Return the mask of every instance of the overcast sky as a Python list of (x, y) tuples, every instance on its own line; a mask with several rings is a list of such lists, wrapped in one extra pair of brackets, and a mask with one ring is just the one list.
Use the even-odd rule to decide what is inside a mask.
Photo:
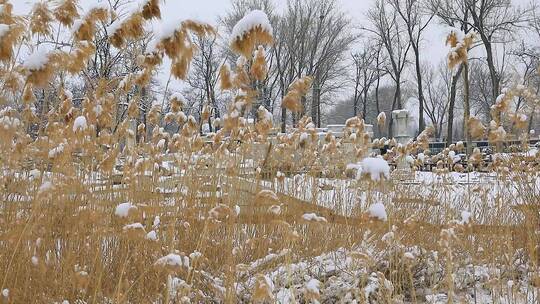
[[(165, 0), (162, 6), (162, 11), (163, 19), (179, 19), (194, 18), (215, 24), (217, 22), (218, 16), (222, 16), (230, 7), (230, 0)], [(365, 13), (372, 4), (374, 0), (337, 0), (345, 13), (353, 20), (355, 24), (362, 24), (365, 20)], [(446, 49), (444, 45), (444, 39), (440, 30), (437, 30), (437, 26), (433, 26), (434, 29), (429, 31), (426, 35), (424, 44), (429, 45), (430, 49), (429, 60), (436, 62), (442, 60), (446, 54)], [(12, 1), (15, 13), (20, 14), (28, 13), (34, 3), (39, 0), (24, 0), (22, 1), (16, 0)], [(273, 0), (279, 9), (284, 7), (287, 0)], [(95, 0), (83, 0), (79, 1), (83, 8)]]
[[(231, 0), (164, 0), (161, 6), (163, 20), (193, 18), (205, 21), (212, 24), (216, 24), (219, 16), (223, 16), (231, 5)], [(435, 66), (444, 61), (449, 49), (445, 45), (445, 28), (440, 26), (435, 19), (428, 28), (423, 38), (422, 45), (421, 59), (430, 63)], [(374, 0), (337, 0), (343, 10), (353, 21), (354, 25), (366, 24), (366, 12), (373, 4)], [(24, 14), (29, 12), (33, 4), (40, 0), (13, 0), (14, 10), (16, 14)], [(83, 8), (88, 7), (92, 3), (98, 2), (104, 0), (80, 0), (79, 2)], [(285, 7), (287, 0), (273, 0), (277, 7), (278, 11)], [(512, 0), (514, 4), (523, 5), (536, 0)], [(175, 81), (172, 84), (173, 87), (183, 86)], [(360, 49), (363, 45), (359, 43), (354, 47)], [(480, 47), (477, 51), (481, 51)]]

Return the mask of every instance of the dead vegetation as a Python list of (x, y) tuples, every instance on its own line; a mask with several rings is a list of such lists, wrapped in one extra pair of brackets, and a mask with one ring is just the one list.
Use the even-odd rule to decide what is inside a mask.
[[(426, 148), (430, 130), (405, 147), (392, 141), (383, 162), (399, 162), (422, 151), (426, 157), (413, 158), (411, 174), (429, 160), (437, 163), (429, 181), (405, 183), (375, 167), (370, 173), (350, 164), (358, 164), (385, 140), (371, 140), (360, 117), (351, 118), (341, 139), (329, 133), (320, 138), (310, 117), (301, 118), (297, 128), (285, 134), (273, 135), (272, 114), (262, 107), (254, 124), (244, 119), (257, 95), (253, 82), (266, 76), (263, 44), (272, 43), (271, 33), (258, 24), (233, 41), (231, 47), (241, 58), (235, 68), (221, 68), (221, 88), (234, 94), (220, 130), (204, 138), (200, 132), (200, 122), (182, 111), (184, 100), (178, 95), (171, 96), (169, 112), (154, 104), (145, 124), (136, 124), (139, 108), (136, 95), (128, 105), (126, 118), (117, 123), (116, 105), (132, 86), (145, 87), (166, 56), (171, 60), (171, 75), (184, 79), (195, 49), (191, 43), (192, 35), (216, 35), (212, 26), (186, 20), (155, 41), (154, 48), (139, 54), (140, 73), (128, 74), (117, 87), (104, 78), (76, 104), (64, 85), (66, 73), (78, 74), (96, 50), (93, 40), (97, 24), (114, 15), (108, 7), (98, 6), (85, 13), (78, 11), (75, 1), (63, 0), (53, 9), (42, 3), (36, 6), (29, 20), (11, 15), (10, 4), (5, 2), (0, 20), (9, 27), (1, 38), (2, 82), (5, 105), (0, 112), (0, 199), (0, 303), (149, 303), (276, 302), (291, 298), (295, 301), (378, 303), (425, 302), (440, 294), (451, 302), (466, 302), (471, 291), (488, 292), (485, 299), (524, 303), (538, 298), (540, 280), (538, 152), (505, 156), (484, 167), (489, 169), (478, 183), (460, 183), (451, 177), (458, 168), (453, 158), (463, 150), (463, 144), (455, 145), (434, 156)], [(34, 59), (19, 64), (18, 51), (32, 35), (51, 35), (55, 21), (73, 30), (74, 48), (69, 51), (36, 49)], [(109, 43), (122, 49), (128, 41), (141, 38), (144, 20), (160, 17), (159, 1), (146, 1), (145, 5), (118, 23)], [(310, 76), (294, 81), (283, 101), (292, 112), (299, 109), (300, 99), (310, 89)], [(505, 139), (499, 121), (488, 130), (473, 120), (469, 121), (474, 137), (487, 136), (496, 143)], [(49, 107), (35, 108), (39, 87), (54, 88), (61, 94), (49, 97)], [(457, 171), (469, 172), (484, 161), (473, 153), (468, 164)], [(159, 127), (162, 119), (176, 122), (180, 126), (174, 134)], [(382, 203), (382, 210), (371, 207)]]

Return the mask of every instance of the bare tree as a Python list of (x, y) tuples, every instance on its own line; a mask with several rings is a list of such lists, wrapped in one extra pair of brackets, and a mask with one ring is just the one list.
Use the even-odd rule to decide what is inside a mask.
[[(408, 63), (407, 58), (411, 45), (410, 40), (405, 37), (403, 30), (398, 21), (398, 12), (394, 9), (390, 8), (390, 13), (384, 1), (378, 0), (375, 5), (368, 13), (368, 17), (372, 24), (373, 29), (366, 29), (370, 32), (376, 35), (384, 47), (386, 51), (390, 65), (388, 69), (388, 73), (392, 79), (395, 85), (395, 91), (392, 106), (392, 111), (398, 108), (402, 108), (402, 75), (406, 65)], [(393, 120), (390, 115), (389, 124), (389, 137), (393, 136)]]
[[(320, 128), (321, 104), (321, 94), (325, 93), (333, 92), (336, 88), (334, 81), (336, 77), (339, 78), (343, 75), (342, 64), (349, 48), (356, 38), (348, 31), (351, 25), (350, 21), (343, 12), (337, 6), (336, 0), (328, 0), (320, 1), (311, 0), (303, 2), (305, 6), (314, 6), (314, 16), (308, 20), (312, 23), (310, 39), (308, 40), (309, 54), (306, 74), (314, 76), (313, 92), (311, 106), (311, 114), (312, 118)], [(341, 69), (341, 73), (335, 72)]]
[[(527, 87), (537, 95), (540, 93), (540, 46), (529, 46), (523, 41), (516, 49), (512, 51), (512, 55), (515, 57), (517, 69), (519, 69), (516, 73), (522, 74), (521, 85)], [(524, 109), (526, 106), (524, 98), (520, 96), (517, 101), (515, 111), (528, 110), (529, 114), (529, 131), (532, 127), (535, 110), (534, 106), (528, 109)]]
[(353, 81), (354, 82), (353, 112), (354, 116), (358, 115), (360, 101), (362, 101), (362, 109), (361, 113), (363, 118), (366, 119), (366, 111), (368, 94), (380, 75), (378, 69), (379, 67), (374, 64), (378, 61), (376, 59), (379, 55), (381, 48), (376, 46), (371, 45), (368, 43), (361, 52), (352, 54), (352, 58), (354, 65), (355, 72)]
[(490, 74), (493, 100), (500, 94), (501, 76), (502, 71), (496, 67), (496, 55), (494, 49), (494, 44), (499, 43), (506, 43), (514, 38), (514, 33), (518, 26), (522, 25), (528, 15), (528, 11), (519, 10), (513, 7), (512, 1), (504, 0), (464, 0), (465, 5), (472, 19), (470, 25), (478, 34), (482, 42), (486, 52), (486, 59)]
[[(207, 103), (211, 106), (214, 117), (219, 118), (222, 106), (219, 101), (219, 94), (217, 89), (217, 85), (219, 73), (219, 69), (226, 59), (225, 54), (221, 54), (218, 48), (217, 40), (218, 36), (210, 37), (201, 37), (197, 36), (194, 41), (198, 49), (198, 51), (192, 61), (190, 73), (186, 81), (192, 88), (201, 91), (204, 100), (200, 100), (201, 104)], [(211, 131), (213, 127), (210, 118), (208, 122)]]
[(421, 10), (421, 1), (417, 0), (389, 0), (390, 3), (398, 13), (405, 25), (406, 30), (414, 53), (418, 95), (419, 105), (419, 133), (425, 128), (424, 111), (424, 98), (421, 66), (420, 57), (420, 44), (423, 33), (434, 17), (434, 13), (432, 12), (425, 17)]
[[(274, 28), (275, 43), (268, 53), (269, 71), (268, 78), (262, 87), (264, 94), (271, 104), (279, 96), (283, 97), (291, 83), (297, 78), (305, 76), (314, 76), (314, 82), (310, 104), (307, 98), (301, 99), (304, 111), (309, 108), (313, 121), (320, 127), (323, 101), (322, 97), (333, 93), (343, 88), (345, 78), (344, 71), (346, 55), (350, 46), (355, 41), (355, 36), (349, 32), (351, 23), (338, 6), (336, 0), (289, 0), (282, 14), (278, 15), (271, 1), (259, 0), (238, 0), (233, 2), (233, 10), (223, 19), (225, 24), (232, 29), (233, 25), (248, 11), (252, 9), (262, 9), (268, 14)], [(286, 112), (283, 108), (281, 114), (282, 130), (285, 130)], [(293, 125), (297, 118), (293, 114)]]
[[(429, 0), (428, 7), (439, 19), (445, 25), (457, 28), (467, 34), (471, 29), (469, 21), (469, 14), (464, 2), (465, 0), (456, 1), (446, 0)], [(457, 85), (463, 73), (469, 71), (464, 71), (464, 65), (460, 64), (452, 77), (448, 111), (447, 138), (448, 146), (453, 142), (454, 116), (454, 112), (456, 105)]]
[(461, 0), (457, 1), (443, 0), (430, 0), (430, 6), (445, 23), (451, 25), (460, 24), (462, 29), (474, 30), (478, 34), (486, 53), (486, 61), (490, 74), (492, 99), (495, 100), (499, 94), (501, 85), (503, 66), (497, 64), (497, 54), (495, 48), (495, 44), (504, 44), (514, 40), (516, 30), (520, 27), (524, 26), (526, 21), (530, 20), (531, 9), (522, 10), (513, 6), (512, 1), (506, 0)]
[(452, 73), (448, 71), (446, 63), (442, 63), (437, 67), (435, 68), (427, 64), (423, 66), (422, 70), (424, 71), (423, 76), (426, 84), (425, 88), (426, 92), (425, 99), (425, 109), (426, 115), (431, 122), (431, 124), (435, 129), (435, 137), (440, 139), (442, 135), (442, 131), (444, 126), (447, 122), (448, 106), (449, 108), (450, 100), (449, 95), (451, 94), (452, 80)]

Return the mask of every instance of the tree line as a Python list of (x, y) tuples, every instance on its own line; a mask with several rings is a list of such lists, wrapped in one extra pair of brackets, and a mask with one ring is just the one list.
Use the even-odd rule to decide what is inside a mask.
[[(247, 118), (256, 118), (256, 110), (262, 105), (272, 114), (282, 132), (296, 125), (302, 116), (310, 116), (318, 128), (330, 123), (342, 123), (349, 117), (358, 116), (375, 126), (375, 135), (393, 137), (392, 111), (404, 108), (413, 109), (417, 135), (428, 126), (434, 126), (436, 139), (452, 142), (464, 138), (468, 117), (476, 117), (486, 124), (496, 118), (493, 109), (505, 88), (520, 85), (528, 88), (532, 95), (540, 92), (540, 11), (533, 1), (528, 3), (506, 0), (377, 0), (367, 3), (364, 12), (346, 12), (339, 0), (288, 0), (280, 6), (273, 0), (232, 0), (230, 8), (217, 18), (216, 26), (220, 35), (192, 36), (196, 51), (180, 92), (173, 91), (171, 78), (164, 82), (159, 75), (150, 75), (151, 80), (143, 85), (134, 85), (124, 89), (129, 93), (116, 106), (116, 121), (121, 122), (128, 113), (128, 106), (135, 98), (139, 108), (140, 122), (145, 123), (152, 105), (161, 104), (163, 114), (170, 106), (167, 102), (174, 93), (183, 93), (186, 100), (185, 113), (205, 122), (201, 131), (215, 131), (232, 95), (219, 87), (219, 75), (224, 66), (233, 66), (239, 57), (229, 50), (229, 37), (235, 24), (250, 11), (257, 9), (266, 12), (273, 27), (274, 42), (265, 52), (268, 69), (265, 79), (255, 81), (252, 85), (257, 94), (253, 110), (245, 114)], [(55, 79), (71, 90), (75, 105), (82, 103), (77, 97), (100, 87), (105, 78), (120, 86), (130, 74), (144, 74), (137, 57), (149, 50), (155, 32), (148, 31), (127, 42), (125, 48), (115, 49), (109, 33), (114, 22), (129, 12), (130, 0), (107, 0), (114, 16), (97, 27), (94, 39), (95, 54), (80, 74), (69, 79)], [(468, 48), (468, 59), (450, 68), (447, 57), (438, 62), (432, 59), (430, 47), (427, 43), (427, 35), (434, 28), (451, 28), (465, 35), (474, 33), (475, 40)], [(313, 80), (309, 94), (302, 98), (302, 110), (298, 113), (290, 113), (280, 103), (294, 80), (310, 75)], [(29, 46), (49, 45), (56, 48), (73, 48), (74, 44), (51, 28), (49, 32), (28, 37)], [(36, 113), (45, 113), (53, 106), (58, 86), (34, 89)], [(511, 104), (512, 110), (526, 114), (530, 131), (539, 126), (536, 106), (527, 102), (523, 97), (516, 97)], [(31, 15), (47, 9), (47, 3), (33, 7)], [(377, 117), (386, 112), (387, 122), (377, 124)], [(178, 128), (161, 119), (166, 129)], [(442, 45), (447, 32), (443, 32), (440, 40)]]

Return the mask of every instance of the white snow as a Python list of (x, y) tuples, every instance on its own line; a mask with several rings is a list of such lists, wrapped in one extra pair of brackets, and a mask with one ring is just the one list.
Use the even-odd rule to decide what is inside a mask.
[(443, 31), (444, 38), (446, 41), (447, 36), (449, 36), (452, 32), (455, 33), (458, 41), (463, 41), (463, 40), (465, 37), (465, 33), (460, 29), (456, 27), (451, 26), (447, 26)]
[(158, 239), (156, 231), (152, 230), (153, 231), (148, 232), (146, 236), (146, 239), (150, 240), (155, 241)]
[(273, 118), (272, 114), (263, 106), (262, 105), (258, 108), (260, 109), (258, 110), (262, 112), (264, 116), (263, 119), (267, 120), (268, 121), (272, 122)]
[(461, 222), (464, 224), (468, 224), (470, 221), (472, 215), (471, 212), (465, 210), (461, 212)]
[(307, 221), (322, 222), (327, 222), (326, 218), (322, 217), (323, 216), (318, 216), (314, 213), (307, 213), (303, 215), (302, 218)]
[(137, 207), (133, 205), (129, 202), (125, 202), (118, 205), (115, 210), (115, 215), (119, 217), (127, 217), (131, 209), (137, 209)]
[(195, 251), (189, 255), (189, 258), (193, 260), (195, 260), (201, 257), (202, 257), (202, 253), (198, 252), (199, 251)]
[(407, 259), (414, 260), (415, 258), (413, 253), (409, 252), (405, 252), (404, 255), (405, 258)]
[(160, 25), (156, 35), (157, 41), (172, 37), (174, 34), (176, 30), (180, 28), (182, 23), (182, 19), (175, 18), (177, 19), (170, 19), (162, 21)]
[(73, 132), (82, 131), (86, 130), (87, 128), (88, 127), (86, 118), (83, 116), (78, 116), (75, 120), (73, 126)]
[(271, 36), (273, 33), (273, 29), (271, 25), (267, 15), (263, 11), (259, 10), (253, 10), (242, 18), (238, 22), (233, 28), (231, 38), (233, 43), (236, 40), (242, 39), (243, 36), (251, 30), (255, 28), (260, 27), (263, 31), (268, 32)]
[(175, 99), (179, 101), (185, 102), (187, 100), (184, 95), (179, 92), (176, 92), (174, 93), (170, 96), (171, 101), (173, 99)]
[(109, 36), (109, 37), (114, 35), (122, 26), (125, 21), (127, 21), (127, 18), (117, 18), (117, 19), (113, 21), (113, 23), (106, 28), (107, 32), (107, 33)]
[(400, 110), (395, 110), (391, 112), (396, 115), (407, 114), (408, 116), (409, 112), (407, 109), (406, 109), (398, 109)]
[(310, 293), (314, 294), (319, 295), (320, 292), (319, 289), (321, 285), (321, 282), (318, 280), (313, 278), (307, 282), (306, 285), (306, 290)]
[[(165, 39), (170, 38), (174, 35), (174, 33), (182, 28), (184, 19), (179, 18), (168, 18), (163, 20), (157, 27), (155, 31), (157, 33), (154, 39), (150, 43), (147, 52), (153, 52), (160, 41)], [(191, 18), (190, 17), (190, 21), (198, 23), (204, 25), (208, 23), (198, 20)]]
[(368, 208), (368, 213), (370, 217), (374, 218), (384, 221), (388, 220), (387, 219), (387, 215), (385, 207), (382, 203), (376, 203), (372, 205), (371, 205), (369, 209)]
[(64, 151), (65, 145), (63, 142), (56, 147), (50, 150), (48, 154), (48, 157), (52, 159), (53, 158), (57, 157), (59, 155)]
[(48, 52), (43, 48), (37, 50), (27, 57), (22, 66), (26, 69), (31, 71), (34, 70), (39, 70), (43, 69), (48, 62), (49, 61), (49, 57), (51, 53)]
[(159, 227), (160, 223), (161, 223), (159, 215), (158, 217), (157, 215), (154, 219), (153, 224), (153, 228), (155, 229)]
[(156, 146), (158, 150), (163, 150), (165, 146), (166, 140), (164, 139), (160, 139), (157, 144)]
[(89, 0), (90, 1), (86, 1), (90, 4), (86, 9), (88, 13), (96, 9), (102, 9), (109, 10), (110, 8), (110, 7), (107, 1), (103, 1)]
[(124, 232), (131, 230), (144, 230), (144, 226), (140, 223), (132, 223), (134, 224), (129, 224), (124, 226), (123, 229)]
[(411, 155), (407, 155), (405, 159), (407, 163), (411, 165), (414, 164), (414, 159)]
[(33, 180), (39, 178), (41, 176), (41, 172), (40, 171), (36, 169), (33, 169), (29, 171), (29, 176), (31, 180)]
[(187, 257), (182, 258), (180, 255), (172, 253), (158, 259), (155, 263), (155, 265), (164, 266), (184, 266), (189, 267), (189, 258)]
[(385, 112), (381, 112), (377, 117), (377, 121), (381, 122), (386, 121), (386, 114)]
[(379, 158), (368, 157), (362, 160), (362, 166), (364, 174), (369, 174), (373, 181), (380, 181), (382, 175), (386, 178), (390, 178), (390, 168), (386, 160)]

